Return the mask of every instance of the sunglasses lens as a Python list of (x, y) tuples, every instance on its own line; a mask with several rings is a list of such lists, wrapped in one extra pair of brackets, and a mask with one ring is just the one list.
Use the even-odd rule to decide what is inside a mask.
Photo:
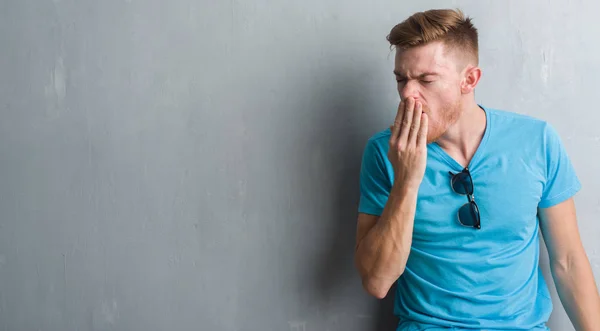
[(468, 173), (463, 172), (457, 174), (453, 177), (451, 182), (452, 186), (453, 189), (456, 193), (465, 195), (469, 194), (473, 194), (473, 183), (471, 177)]
[(462, 206), (459, 210), (458, 216), (460, 223), (466, 226), (474, 227), (479, 228), (480, 226), (480, 216), (478, 208), (475, 202), (471, 202)]

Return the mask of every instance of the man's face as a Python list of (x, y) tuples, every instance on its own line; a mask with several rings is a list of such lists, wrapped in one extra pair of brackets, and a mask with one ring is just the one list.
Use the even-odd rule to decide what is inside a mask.
[(395, 68), (394, 72), (396, 76), (398, 92), (402, 100), (411, 97), (422, 103), (424, 112), (428, 115), (429, 122), (427, 142), (432, 142), (438, 139), (460, 116), (461, 96), (462, 68), (454, 52), (445, 53), (445, 45), (441, 42), (434, 42), (429, 44), (398, 51), (395, 58)]

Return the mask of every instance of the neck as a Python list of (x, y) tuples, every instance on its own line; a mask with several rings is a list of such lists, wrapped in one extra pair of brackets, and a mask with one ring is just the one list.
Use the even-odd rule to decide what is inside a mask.
[(458, 162), (465, 166), (470, 162), (482, 139), (486, 128), (486, 118), (485, 113), (477, 104), (473, 98), (469, 101), (461, 106), (459, 118), (448, 129), (443, 135), (439, 137), (436, 143)]

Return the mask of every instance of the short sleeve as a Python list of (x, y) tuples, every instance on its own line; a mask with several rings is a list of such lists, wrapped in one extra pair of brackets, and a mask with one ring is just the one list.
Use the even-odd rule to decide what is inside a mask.
[(544, 131), (545, 169), (546, 176), (541, 200), (539, 203), (539, 208), (547, 208), (553, 206), (570, 198), (581, 189), (581, 184), (577, 176), (573, 165), (569, 157), (558, 133), (551, 125), (547, 124)]
[(391, 187), (391, 182), (387, 170), (386, 161), (387, 157), (385, 152), (382, 147), (378, 145), (376, 140), (370, 139), (367, 143), (365, 148), (363, 154), (360, 172), (360, 189), (359, 212), (378, 216), (382, 214), (383, 210), (388, 198)]

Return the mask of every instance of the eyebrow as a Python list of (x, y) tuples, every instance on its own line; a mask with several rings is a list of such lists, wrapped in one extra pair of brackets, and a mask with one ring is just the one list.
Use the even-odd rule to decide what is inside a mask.
[[(416, 76), (419, 78), (423, 78), (427, 76), (437, 76), (440, 74), (433, 72), (426, 72)], [(397, 76), (402, 77), (404, 78), (405, 76), (401, 73), (395, 70), (392, 72)]]

